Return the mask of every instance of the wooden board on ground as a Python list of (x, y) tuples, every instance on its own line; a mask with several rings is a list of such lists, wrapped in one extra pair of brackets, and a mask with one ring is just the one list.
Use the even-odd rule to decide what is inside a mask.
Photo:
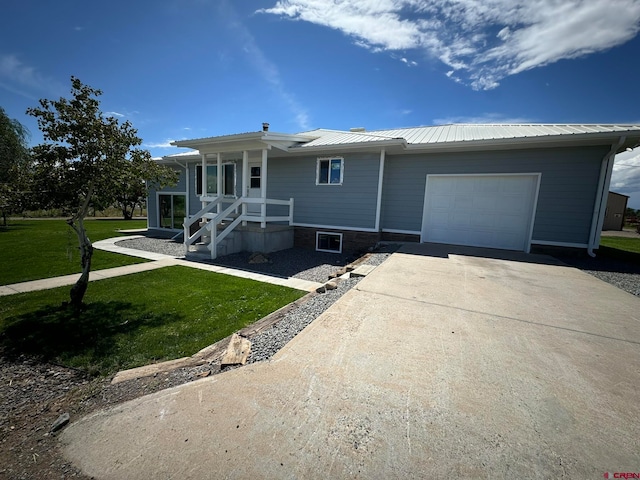
[(232, 365), (244, 365), (246, 362), (251, 349), (251, 342), (246, 338), (240, 336), (234, 333), (232, 336), (226, 351), (221, 362), (221, 367)]

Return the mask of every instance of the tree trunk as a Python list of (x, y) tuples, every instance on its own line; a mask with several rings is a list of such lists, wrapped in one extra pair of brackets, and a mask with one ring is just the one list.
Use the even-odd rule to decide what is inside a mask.
[(82, 273), (80, 277), (70, 291), (70, 296), (71, 304), (75, 307), (79, 307), (83, 304), (83, 299), (87, 289), (89, 280), (89, 275), (91, 268), (91, 263), (93, 251), (93, 247), (86, 233), (82, 219), (78, 220), (77, 224), (71, 219), (67, 222), (74, 230), (78, 236), (81, 259)]
[(76, 232), (78, 238), (81, 260), (82, 274), (70, 291), (70, 295), (71, 305), (77, 308), (81, 307), (83, 303), (83, 299), (88, 286), (93, 251), (93, 247), (86, 233), (84, 223), (84, 219), (88, 213), (89, 203), (93, 193), (93, 182), (89, 183), (88, 192), (82, 205), (76, 214), (71, 219), (67, 220), (68, 225)]
[(132, 220), (133, 216), (133, 210), (129, 211), (128, 206), (124, 205), (123, 204), (122, 211), (122, 212), (124, 220)]

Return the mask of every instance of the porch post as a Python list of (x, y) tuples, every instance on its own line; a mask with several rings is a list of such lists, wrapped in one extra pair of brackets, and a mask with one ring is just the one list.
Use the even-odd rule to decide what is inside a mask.
[[(201, 195), (204, 196), (208, 193), (206, 191), (207, 187), (207, 169), (206, 171), (207, 166), (206, 155), (202, 153), (202, 164), (201, 187)], [(206, 202), (202, 200), (201, 204), (203, 209), (206, 205)]]
[(261, 207), (261, 215), (262, 219), (261, 224), (261, 228), (266, 228), (266, 214), (267, 182), (267, 149), (262, 149), (261, 179), (261, 196), (262, 200)]
[[(217, 196), (220, 197), (222, 196), (222, 188), (223, 182), (222, 184), (223, 177), (221, 153), (217, 153)], [(217, 203), (217, 213), (222, 213), (222, 202)]]
[[(248, 180), (250, 176), (249, 174), (248, 151), (243, 151), (242, 168), (242, 184), (241, 197), (245, 197), (248, 196)], [(242, 207), (242, 214), (244, 217), (247, 213), (247, 204), (243, 202)], [(242, 220), (242, 226), (246, 226), (247, 222)]]

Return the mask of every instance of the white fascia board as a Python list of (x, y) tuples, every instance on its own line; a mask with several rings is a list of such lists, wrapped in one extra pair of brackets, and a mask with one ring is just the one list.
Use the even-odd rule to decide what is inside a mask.
[(236, 134), (202, 138), (196, 139), (178, 140), (170, 143), (172, 145), (181, 147), (196, 148), (203, 145), (207, 145), (240, 141), (253, 140), (259, 140), (264, 134), (264, 132), (250, 132), (248, 133)]
[(288, 148), (287, 151), (294, 154), (314, 154), (323, 153), (332, 154), (332, 152), (353, 151), (378, 151), (383, 148), (387, 149), (395, 147), (398, 147), (403, 150), (408, 146), (405, 139), (391, 139), (372, 142), (344, 143), (329, 144), (310, 147), (300, 146), (296, 146)]

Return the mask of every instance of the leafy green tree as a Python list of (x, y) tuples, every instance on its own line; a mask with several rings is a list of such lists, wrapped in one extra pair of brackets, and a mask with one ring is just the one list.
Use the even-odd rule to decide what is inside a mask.
[(132, 220), (135, 208), (144, 204), (146, 199), (147, 191), (146, 185), (144, 181), (144, 173), (139, 171), (139, 166), (130, 163), (119, 172), (119, 188), (115, 195), (104, 199), (100, 198), (95, 200), (93, 204), (94, 208), (105, 208), (111, 206), (115, 206), (120, 209), (125, 220)]
[(7, 212), (14, 212), (20, 210), (24, 205), (30, 170), (30, 157), (27, 142), (29, 135), (28, 131), (19, 121), (9, 118), (4, 109), (0, 106), (0, 209), (2, 210), (3, 224), (7, 224), (6, 216)]
[(114, 203), (121, 189), (122, 171), (137, 175), (136, 181), (148, 180), (149, 184), (159, 187), (176, 182), (175, 172), (152, 161), (148, 151), (138, 148), (142, 142), (130, 122), (119, 123), (117, 119), (103, 116), (98, 98), (103, 92), (85, 85), (77, 78), (71, 76), (71, 98), (55, 100), (41, 99), (39, 107), (27, 109), (27, 113), (36, 117), (45, 142), (31, 149), (36, 163), (35, 179), (38, 192), (42, 193), (42, 206), (60, 208), (71, 217), (66, 221), (78, 237), (82, 274), (70, 293), (71, 304), (76, 307), (81, 306), (88, 284), (93, 248), (86, 231), (84, 222), (92, 202), (97, 199)]

